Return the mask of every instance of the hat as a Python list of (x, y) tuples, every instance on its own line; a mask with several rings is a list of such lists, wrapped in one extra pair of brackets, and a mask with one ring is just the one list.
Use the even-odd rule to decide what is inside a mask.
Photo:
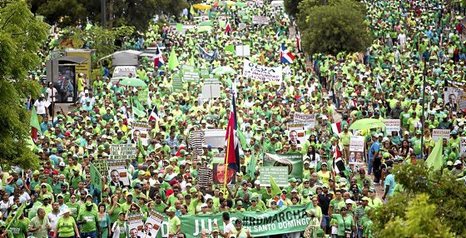
[(460, 160), (456, 160), (454, 163), (454, 166), (459, 165), (463, 164), (462, 163)]
[(237, 207), (238, 205), (241, 206), (243, 205), (242, 201), (237, 201), (236, 203)]
[(62, 213), (63, 214), (69, 213), (72, 211), (68, 208), (65, 208)]
[(353, 204), (354, 202), (354, 201), (350, 199), (346, 199), (345, 202), (347, 204)]
[(168, 208), (167, 211), (168, 212), (176, 212), (176, 211), (175, 207), (172, 206)]
[(453, 162), (451, 161), (447, 161), (446, 165), (449, 166), (453, 166)]
[(292, 189), (291, 192), (292, 193), (297, 193), (297, 190), (296, 189)]
[(292, 177), (294, 178), (289, 179), (289, 182), (292, 183), (296, 183), (297, 182), (296, 178)]
[(62, 160), (59, 164), (60, 167), (65, 167), (66, 165)]
[(369, 201), (371, 200), (367, 197), (364, 197), (360, 200), (365, 201)]
[(204, 202), (201, 206), (201, 208), (207, 208), (209, 206), (205, 203)]

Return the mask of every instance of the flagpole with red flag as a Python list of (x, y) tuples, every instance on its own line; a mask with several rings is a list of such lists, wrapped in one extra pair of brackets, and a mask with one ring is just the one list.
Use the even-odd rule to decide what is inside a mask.
[(228, 181), (227, 177), (229, 168), (233, 169), (237, 172), (240, 171), (239, 154), (238, 140), (236, 138), (235, 131), (237, 128), (236, 107), (235, 104), (235, 97), (236, 96), (232, 95), (232, 102), (227, 129), (226, 132), (226, 138), (225, 136), (227, 146), (226, 151), (224, 163), (225, 167), (224, 182), (224, 187), (226, 188)]

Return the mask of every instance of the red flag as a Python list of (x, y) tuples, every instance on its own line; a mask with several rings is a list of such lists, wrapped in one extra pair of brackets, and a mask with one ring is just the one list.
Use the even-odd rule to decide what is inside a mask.
[(225, 30), (225, 34), (228, 34), (232, 32), (232, 28), (229, 22), (227, 22)]
[(333, 133), (338, 135), (339, 134), (341, 133), (341, 122), (335, 122), (337, 123), (332, 123), (332, 125), (331, 125)]
[(231, 112), (230, 112), (228, 125), (227, 127), (226, 134), (225, 138), (227, 146), (225, 156), (225, 163), (229, 168), (233, 169), (237, 172), (240, 171), (239, 146), (238, 147), (239, 142), (236, 136), (237, 123), (236, 116), (235, 98), (233, 94), (232, 99)]
[(298, 31), (296, 35), (296, 46), (298, 50), (298, 52), (302, 52), (301, 39), (300, 32)]

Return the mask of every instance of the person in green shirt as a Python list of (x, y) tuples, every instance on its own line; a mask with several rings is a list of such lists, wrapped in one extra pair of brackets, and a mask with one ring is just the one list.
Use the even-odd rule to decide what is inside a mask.
[(127, 222), (125, 220), (125, 212), (120, 212), (118, 215), (118, 219), (113, 225), (111, 230), (113, 234), (113, 238), (117, 237), (121, 238), (125, 238), (129, 235)]
[(88, 200), (85, 204), (85, 209), (81, 211), (78, 217), (78, 224), (80, 224), (81, 228), (81, 237), (97, 237), (98, 227), (98, 221), (97, 214), (93, 209), (93, 203), (89, 201)]
[(55, 234), (54, 238), (68, 238), (75, 237), (80, 238), (80, 235), (78, 227), (75, 220), (71, 215), (71, 213), (70, 209), (65, 209), (63, 212), (62, 217), (59, 218), (57, 222), (57, 229), (56, 227), (57, 232)]
[(10, 229), (12, 235), (11, 238), (25, 238), (27, 235), (29, 223), (29, 221), (28, 219), (24, 217), (24, 213), (21, 213), (16, 221), (12, 222), (9, 228), (9, 231)]
[(169, 226), (169, 236), (172, 236), (177, 235), (180, 231), (181, 227), (181, 223), (180, 219), (176, 216), (175, 215), (176, 209), (173, 207), (171, 207), (167, 209), (167, 214), (169, 218), (168, 220)]

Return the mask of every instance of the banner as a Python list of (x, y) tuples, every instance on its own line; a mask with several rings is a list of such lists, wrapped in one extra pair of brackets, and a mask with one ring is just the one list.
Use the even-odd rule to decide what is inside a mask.
[(110, 160), (129, 160), (133, 159), (136, 155), (136, 148), (132, 146), (134, 145), (128, 144), (111, 144), (110, 147), (110, 157), (109, 155)]
[(432, 139), (435, 141), (439, 140), (444, 138), (449, 139), (450, 135), (450, 130), (448, 129), (433, 129), (432, 132)]
[(455, 105), (458, 103), (460, 96), (461, 98), (462, 91), (461, 89), (453, 87), (446, 87), (445, 91), (444, 92), (444, 104), (451, 104)]
[(308, 128), (313, 128), (315, 127), (315, 123), (316, 119), (315, 118), (315, 114), (310, 114), (298, 113), (294, 113), (294, 119), (293, 119), (295, 123), (301, 122), (302, 123), (306, 124)]
[[(230, 213), (230, 217), (232, 224), (239, 218), (243, 223), (243, 227), (249, 229), (252, 237), (258, 237), (285, 234), (304, 231), (310, 220), (306, 212), (312, 205), (306, 206), (297, 206), (283, 207), (277, 210), (271, 210), (264, 212), (240, 212)], [(213, 215), (182, 216), (180, 217), (182, 225), (181, 228), (181, 232), (185, 234), (187, 238), (200, 237), (202, 230), (206, 229), (210, 231), (214, 230), (214, 224), (218, 224), (219, 231), (223, 229), (222, 213), (212, 214)]]
[(224, 184), (225, 182), (225, 173), (227, 173), (226, 177), (227, 181), (226, 183), (229, 184), (235, 184), (236, 175), (236, 171), (234, 169), (226, 167), (226, 166), (223, 161), (222, 163), (214, 163), (213, 166), (213, 180), (214, 184)]
[(283, 187), (288, 186), (288, 167), (286, 166), (261, 166), (260, 169), (260, 174), (259, 179), (261, 186), (270, 186), (270, 177), (273, 177), (277, 185)]
[(97, 160), (94, 160), (92, 163), (94, 166), (98, 171), (101, 175), (102, 176), (108, 177), (108, 164), (106, 159), (101, 159)]
[(142, 145), (146, 146), (149, 145), (149, 140), (150, 136), (149, 135), (151, 128), (147, 122), (136, 121), (138, 122), (133, 122), (131, 123), (132, 129), (131, 136), (132, 134), (132, 142), (137, 144), (138, 140), (141, 140)]
[(213, 170), (207, 167), (203, 166), (198, 168), (198, 182), (197, 184), (202, 187), (211, 186), (213, 181)]
[(250, 46), (248, 45), (239, 45), (237, 46), (236, 47), (236, 51), (235, 49), (236, 55), (236, 56), (243, 57), (249, 57), (250, 55)]
[(188, 65), (184, 65), (182, 68), (183, 76), (183, 80), (186, 82), (197, 82), (200, 80), (200, 76), (198, 71), (192, 66)]
[(281, 83), (282, 77), (282, 68), (281, 66), (275, 67), (267, 67), (252, 63), (248, 60), (244, 60), (243, 71), (243, 76), (245, 77), (264, 82), (270, 82)]
[(101, 194), (102, 190), (102, 176), (98, 169), (95, 167), (93, 163), (90, 163), (90, 169), (91, 183), (96, 191), (97, 191), (99, 195)]
[(288, 168), (288, 178), (292, 178), (301, 179), (303, 178), (303, 158), (302, 154), (273, 154), (267, 153), (264, 155), (263, 162), (263, 166), (284, 166)]
[(252, 19), (252, 23), (258, 25), (265, 25), (269, 24), (269, 18), (265, 16), (253, 16)]
[(144, 224), (142, 220), (143, 218), (142, 214), (130, 214), (127, 216), (127, 220), (130, 237), (145, 237)]
[(349, 158), (349, 164), (363, 164), (364, 162), (364, 156), (363, 158), (364, 153), (365, 139), (363, 136), (351, 136), (350, 140), (349, 153), (350, 151)]
[(384, 123), (386, 127), (386, 130), (387, 134), (391, 135), (393, 131), (395, 131), (399, 133), (401, 126), (400, 119), (386, 119), (385, 118)]
[(208, 146), (209, 145), (214, 148), (223, 148), (225, 145), (225, 140), (226, 130), (220, 129), (207, 129), (203, 131), (205, 132), (204, 133), (205, 142)]

